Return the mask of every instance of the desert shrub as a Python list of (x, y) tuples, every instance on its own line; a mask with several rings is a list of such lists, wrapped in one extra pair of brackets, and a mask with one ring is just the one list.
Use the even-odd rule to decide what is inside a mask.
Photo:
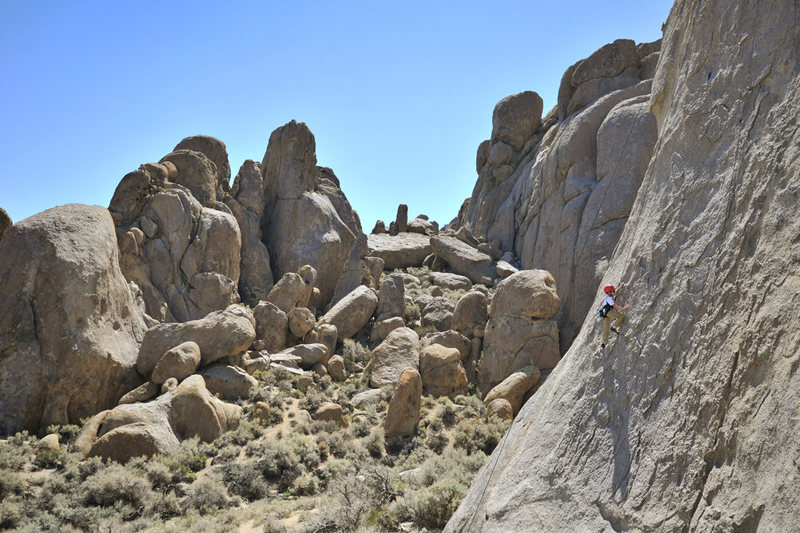
[(491, 417), (485, 421), (481, 419), (467, 419), (463, 420), (456, 425), (453, 431), (453, 443), (455, 447), (462, 448), (469, 454), (479, 450), (488, 455), (492, 452), (497, 445), (510, 424), (509, 422), (501, 420), (495, 417)]
[(299, 403), (299, 408), (304, 409), (312, 413), (316, 411), (322, 404), (325, 399), (319, 391), (315, 390), (309, 389)]
[(80, 500), (81, 479), (69, 479), (61, 473), (56, 473), (48, 476), (42, 485), (40, 495), (37, 501), (37, 506), (41, 509), (51, 511), (59, 507), (67, 507), (73, 504), (72, 500)]
[(422, 420), (419, 425), (420, 429), (429, 432), (441, 432), (444, 428), (444, 424), (441, 418), (435, 417)]
[(421, 339), (422, 338), (431, 333), (434, 333), (438, 331), (435, 325), (429, 324), (427, 325), (422, 325), (416, 326), (412, 328), (418, 335)]
[(288, 532), (287, 528), (271, 517), (264, 517), (264, 518), (261, 524), (263, 533), (286, 533)]
[(203, 515), (229, 506), (230, 500), (222, 480), (217, 476), (211, 473), (211, 475), (198, 479), (187, 488), (186, 495), (180, 504), (184, 510), (195, 509)]
[(174, 461), (194, 472), (198, 472), (204, 468), (210, 455), (215, 455), (214, 449), (209, 445), (201, 442), (196, 438), (185, 439), (181, 444), (181, 448), (179, 453), (173, 456)]
[(59, 440), (62, 445), (72, 444), (80, 431), (81, 427), (75, 424), (67, 424), (63, 425), (49, 425), (46, 430), (48, 434), (51, 433), (55, 433), (59, 435)]
[(227, 431), (214, 441), (214, 446), (220, 448), (228, 445), (243, 446), (252, 441), (262, 436), (265, 431), (264, 427), (252, 420), (242, 419), (236, 429), (232, 431)]
[(79, 479), (80, 481), (84, 481), (90, 476), (105, 468), (102, 458), (98, 457), (91, 457), (79, 463), (77, 467)]
[(319, 483), (316, 477), (313, 474), (307, 473), (301, 475), (295, 479), (290, 490), (290, 493), (295, 496), (311, 496), (317, 493), (319, 488)]
[(375, 425), (375, 422), (367, 417), (360, 417), (350, 425), (349, 430), (355, 438), (362, 438), (367, 436)]
[(417, 303), (410, 303), (405, 306), (404, 311), (403, 317), (407, 324), (410, 324), (419, 321), (421, 318), (421, 311)]
[(280, 491), (284, 491), (291, 487), (292, 483), (302, 472), (299, 458), (287, 443), (279, 441), (265, 441), (261, 450), (260, 458), (257, 462), (257, 466), (266, 479), (276, 483)]
[(385, 437), (383, 428), (379, 427), (375, 427), (371, 432), (368, 437), (364, 438), (363, 441), (364, 446), (370, 456), (377, 459), (383, 456), (385, 450), (384, 445)]
[(286, 393), (294, 388), (292, 378), (293, 374), (283, 367), (270, 367), (269, 369), (255, 373), (254, 377), (268, 387), (275, 387)]
[(330, 454), (337, 458), (343, 458), (350, 452), (354, 450), (352, 443), (352, 436), (347, 430), (339, 429), (327, 435), (324, 439), (328, 446), (330, 451)]
[(294, 434), (288, 440), (288, 444), (304, 465), (308, 468), (313, 468), (320, 464), (321, 460), (316, 441), (312, 437)]
[(435, 416), (448, 428), (452, 427), (458, 421), (458, 411), (455, 405), (449, 399), (445, 397), (443, 402), (438, 407), (435, 412)]
[(154, 495), (145, 508), (144, 515), (148, 517), (166, 519), (181, 515), (181, 509), (179, 500), (174, 491), (170, 491), (165, 493), (159, 493)]
[(37, 446), (33, 460), (33, 464), (40, 469), (50, 469), (62, 466), (61, 459), (59, 451), (52, 450), (42, 446)]
[(313, 373), (314, 380), (317, 385), (319, 391), (324, 392), (330, 390), (333, 386), (333, 382), (332, 378), (328, 375), (320, 376), (319, 374)]
[(0, 529), (16, 529), (21, 523), (23, 515), (21, 508), (18, 502), (4, 498), (0, 503)]
[(372, 359), (372, 352), (368, 347), (363, 344), (355, 342), (351, 339), (345, 339), (343, 342), (342, 355), (345, 361), (345, 365), (348, 372), (353, 372), (353, 363), (357, 363), (363, 367)]
[(455, 403), (465, 406), (462, 412), (463, 417), (483, 417), (486, 412), (486, 408), (482, 400), (479, 399), (476, 395), (472, 394), (473, 395), (459, 395), (454, 398)]
[(444, 433), (440, 432), (432, 432), (426, 436), (425, 441), (425, 445), (435, 453), (437, 454), (441, 454), (447, 446), (449, 442), (448, 437)]
[(28, 457), (33, 453), (33, 444), (35, 440), (27, 431), (23, 431), (11, 436), (6, 443), (0, 445), (0, 469), (5, 470), (20, 470), (26, 465)]
[(98, 471), (87, 478), (80, 486), (82, 500), (85, 504), (105, 507), (113, 505), (117, 502), (127, 503), (134, 507), (142, 507), (151, 495), (151, 487), (149, 481), (140, 475), (116, 463), (112, 463), (106, 468)]
[(224, 469), (223, 478), (225, 483), (228, 488), (229, 493), (238, 495), (250, 502), (262, 499), (268, 495), (269, 487), (261, 472), (256, 466), (255, 462), (237, 463), (228, 464)]
[(316, 530), (333, 531), (356, 531), (365, 526), (368, 522), (377, 523), (377, 518), (389, 502), (393, 501), (399, 493), (399, 481), (397, 477), (390, 469), (367, 463), (359, 463), (354, 466), (355, 471), (333, 483), (327, 495), (332, 501), (332, 512), (327, 515), (325, 520), (315, 524)]
[[(324, 435), (336, 432), (340, 429), (339, 425), (334, 421), (323, 421), (321, 420), (312, 422), (310, 428), (310, 433), (314, 435)], [(316, 438), (319, 440), (320, 436)]]
[[(163, 493), (173, 486), (178, 481), (168, 466), (161, 461), (157, 460), (147, 460), (141, 465), (144, 475), (150, 483), (153, 490)], [(128, 467), (132, 466), (129, 462)]]
[(462, 450), (455, 449), (442, 456), (431, 457), (422, 464), (424, 482), (429, 485), (420, 489), (407, 491), (389, 506), (384, 521), (390, 520), (399, 522), (412, 521), (417, 527), (436, 528), (443, 528), (446, 523), (460, 504), (474, 476), (486, 460), (486, 455), (479, 451), (469, 454)]
[(398, 455), (405, 449), (407, 443), (407, 439), (397, 436), (391, 436), (393, 437), (386, 438), (385, 447), (387, 453)]
[(21, 477), (16, 473), (12, 471), (0, 470), (0, 501), (4, 500), (14, 495), (22, 494), (25, 488), (25, 484)]
[(237, 460), (241, 452), (242, 448), (233, 444), (229, 444), (218, 451), (217, 455), (213, 459), (211, 463), (212, 465), (216, 465), (225, 464)]
[(390, 506), (387, 516), (394, 522), (412, 521), (417, 527), (433, 528), (440, 529), (444, 527), (457, 508), (466, 493), (468, 486), (450, 479), (446, 479), (431, 486), (414, 491), (409, 491)]
[(442, 287), (443, 295), (444, 297), (454, 304), (457, 304), (459, 299), (466, 294), (467, 290), (463, 289), (450, 289)]

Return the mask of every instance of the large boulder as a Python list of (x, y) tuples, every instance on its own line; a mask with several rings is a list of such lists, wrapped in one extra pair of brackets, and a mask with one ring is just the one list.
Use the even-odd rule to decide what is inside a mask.
[(138, 345), (145, 331), (143, 317), (133, 301), (128, 285), (120, 271), (116, 238), (112, 219), (103, 207), (71, 204), (48, 210), (18, 222), (6, 234), (0, 243), (0, 382), (0, 433), (11, 434), (21, 430), (37, 432), (52, 424), (78, 423), (81, 419), (116, 405), (122, 396), (143, 382), (136, 372)]
[(149, 329), (145, 334), (140, 348), (136, 366), (141, 375), (150, 376), (156, 365), (166, 351), (184, 342), (193, 341), (198, 345), (201, 355), (201, 366), (206, 366), (223, 357), (242, 354), (252, 345), (256, 338), (255, 319), (251, 311), (240, 305), (232, 305), (223, 310), (211, 313), (204, 318), (183, 323), (171, 323), (161, 324)]
[(377, 388), (396, 383), (405, 368), (419, 369), (419, 337), (415, 331), (406, 327), (401, 327), (390, 332), (383, 342), (373, 350), (373, 356), (370, 364), (371, 368), (370, 385)]
[(414, 434), (420, 419), (420, 412), (422, 389), (422, 381), (419, 372), (412, 368), (407, 368), (399, 375), (393, 396), (390, 401), (384, 426), (384, 433), (386, 438), (401, 437), (408, 437)]
[(201, 376), (193, 375), (183, 381), (177, 388), (162, 395), (149, 403), (124, 405), (99, 413), (86, 423), (76, 440), (76, 448), (87, 456), (97, 456), (123, 463), (136, 456), (167, 455), (179, 452), (181, 440), (196, 437), (205, 442), (211, 442), (226, 431), (236, 428), (243, 413), (239, 406), (223, 402), (209, 393)]
[(483, 337), (485, 328), (488, 318), (488, 300), (485, 294), (479, 291), (469, 291), (460, 298), (456, 303), (451, 322), (452, 329), (460, 333), (468, 338), (479, 337)]
[(203, 377), (207, 388), (210, 393), (217, 396), (223, 400), (230, 401), (234, 401), (248, 398), (252, 392), (258, 388), (258, 381), (239, 367), (227, 365), (212, 365), (199, 372), (199, 375)]
[(530, 365), (522, 368), (514, 372), (488, 392), (484, 398), (484, 403), (487, 407), (494, 401), (498, 399), (504, 399), (511, 405), (514, 416), (518, 413), (523, 404), (523, 400), (525, 396), (532, 388), (538, 384), (541, 374), (539, 370), (534, 366)]
[(493, 297), (489, 311), (489, 318), (498, 318), (504, 316), (535, 319), (539, 318), (544, 319), (553, 318), (559, 311), (560, 303), (554, 278), (549, 272), (542, 270), (523, 270), (505, 279), (497, 285), (497, 289)]
[(425, 392), (435, 397), (444, 396), (454, 396), (467, 393), (468, 385), (466, 372), (460, 361), (461, 354), (457, 348), (450, 348), (437, 344), (430, 344), (422, 349), (420, 353), (420, 365), (419, 370)]
[(498, 276), (491, 256), (472, 247), (457, 238), (443, 235), (438, 235), (430, 238), (430, 242), (434, 253), (448, 264), (452, 271), (467, 277), (475, 283), (480, 283), (491, 287), (493, 282)]
[[(498, 251), (512, 252), (513, 264), (523, 269), (541, 268), (551, 272), (561, 290), (561, 309), (555, 319), (559, 323), (561, 351), (565, 351), (577, 334), (585, 316), (593, 305), (597, 287), (623, 230), (657, 139), (656, 121), (650, 110), (649, 96), (653, 80), (643, 81), (639, 66), (645, 54), (652, 54), (658, 47), (650, 44), (637, 46), (630, 41), (617, 41), (567, 69), (562, 80), (558, 105), (520, 150), (512, 150), (513, 157), (500, 143), (481, 144), (478, 177), (471, 197), (459, 214), (458, 223), (488, 242), (499, 242)], [(503, 265), (499, 270), (503, 278), (514, 271)]]
[(287, 314), (287, 318), (290, 332), (297, 338), (300, 339), (304, 338), (309, 331), (313, 330), (316, 324), (316, 319), (314, 315), (309, 309), (302, 307), (296, 307)]
[(490, 319), (486, 327), (483, 351), (479, 366), (479, 388), (483, 395), (515, 371), (526, 366), (533, 365), (542, 370), (554, 369), (560, 360), (557, 325), (555, 321), (542, 319), (531, 320), (512, 316)]
[(422, 265), (426, 257), (432, 253), (430, 237), (414, 233), (401, 233), (395, 236), (387, 234), (371, 234), (367, 236), (368, 242), (368, 255), (381, 258), (384, 262), (384, 269), (389, 270), (410, 267), (418, 267)]
[(221, 198), (223, 193), (230, 191), (229, 183), (231, 176), (231, 170), (228, 156), (225, 144), (220, 140), (210, 136), (202, 135), (197, 135), (185, 138), (176, 145), (173, 151), (186, 150), (190, 150), (202, 153), (204, 156), (214, 164), (215, 171), (215, 179), (217, 191), (217, 197)]
[(174, 182), (187, 188), (198, 202), (205, 207), (210, 207), (218, 200), (217, 191), (217, 166), (201, 152), (188, 149), (180, 149), (170, 153), (163, 157), (160, 163), (169, 162), (177, 168), (178, 174)]
[(315, 268), (319, 275), (316, 281), (322, 306), (331, 301), (341, 282), (350, 289), (354, 288), (351, 274), (355, 273), (360, 283), (361, 263), (366, 252), (366, 238), (363, 234), (359, 220), (340, 188), (330, 169), (322, 169), (316, 166), (315, 141), (312, 133), (305, 124), (293, 121), (273, 131), (261, 166), (265, 195), (265, 209), (262, 221), (263, 238), (269, 250), (274, 275), (279, 278), (288, 272), (296, 272), (306, 264)]
[(370, 333), (370, 342), (377, 344), (383, 341), (390, 332), (398, 328), (406, 326), (404, 319), (400, 317), (394, 317), (384, 320), (375, 322)]
[(433, 298), (423, 309), (421, 315), (421, 322), (423, 326), (432, 326), (438, 331), (445, 331), (451, 329), (452, 318), (455, 306), (450, 300), (442, 296), (438, 296)]
[(194, 341), (186, 341), (166, 351), (155, 366), (152, 372), (151, 381), (159, 385), (165, 382), (170, 378), (174, 378), (179, 382), (195, 372), (201, 361), (201, 355), (199, 346)]
[(378, 297), (372, 289), (362, 285), (358, 287), (337, 303), (319, 320), (318, 324), (330, 324), (336, 326), (339, 339), (351, 338), (367, 323), (373, 314), (378, 304)]
[(306, 285), (303, 279), (298, 273), (292, 272), (287, 272), (281, 278), (273, 287), (265, 300), (272, 303), (285, 313), (288, 313), (298, 305), (303, 299), (306, 292)]
[(538, 128), (541, 123), (543, 104), (541, 97), (533, 91), (527, 91), (509, 96), (497, 103), (493, 111), (492, 122), (493, 127), (491, 139), (493, 143), (504, 142), (516, 150), (520, 149)]
[(471, 358), (472, 345), (470, 339), (454, 330), (448, 330), (442, 332), (428, 333), (422, 340), (422, 346), (437, 344), (449, 348), (454, 348), (458, 350), (460, 355), (460, 360), (465, 363)]
[(465, 276), (451, 273), (441, 272), (431, 272), (430, 277), (433, 284), (451, 290), (470, 290), (472, 287), (472, 282)]
[(236, 219), (241, 233), (241, 256), (239, 286), (239, 293), (244, 302), (257, 302), (266, 298), (273, 285), (273, 281), (268, 250), (262, 241), (261, 220), (264, 208), (263, 181), (259, 164), (251, 160), (246, 160), (242, 165), (236, 178), (232, 192), (235, 196), (227, 196), (224, 202)]
[(299, 366), (305, 369), (309, 369), (318, 363), (325, 363), (330, 351), (327, 346), (321, 343), (314, 343), (310, 344), (300, 344), (283, 350), (280, 355), (287, 355), (295, 358)]
[(270, 353), (275, 353), (281, 351), (285, 346), (288, 333), (288, 319), (286, 313), (273, 303), (266, 301), (261, 301), (253, 310), (254, 318), (256, 322), (256, 333), (257, 343), (262, 344), (257, 348), (266, 350)]
[(395, 317), (403, 317), (405, 309), (405, 285), (402, 278), (395, 274), (390, 274), (384, 277), (378, 296), (378, 306), (375, 314), (377, 323)]

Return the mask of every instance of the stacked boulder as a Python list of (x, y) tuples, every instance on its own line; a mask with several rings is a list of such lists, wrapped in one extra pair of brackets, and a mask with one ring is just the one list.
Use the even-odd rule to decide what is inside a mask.
[(87, 422), (76, 440), (76, 448), (86, 456), (97, 456), (114, 460), (123, 463), (135, 456), (169, 455), (179, 452), (181, 440), (195, 437), (204, 442), (211, 442), (226, 431), (236, 428), (242, 416), (242, 407), (217, 399), (206, 387), (204, 379), (199, 375), (191, 375), (174, 388), (150, 402), (121, 405), (113, 409), (100, 412)]
[[(196, 319), (240, 300), (238, 290), (240, 271), (242, 237), (239, 224), (226, 205), (218, 200), (217, 193), (224, 190), (221, 182), (227, 183), (214, 162), (201, 152), (185, 148), (178, 148), (157, 163), (146, 164), (123, 178), (114, 193), (109, 208), (116, 226), (122, 272), (127, 280), (134, 282), (141, 290), (148, 315), (159, 321), (179, 322)], [(218, 141), (217, 152), (224, 152), (224, 145)]]
[(558, 328), (553, 318), (558, 312), (561, 303), (556, 290), (555, 280), (549, 272), (541, 270), (523, 270), (509, 277), (499, 284), (489, 307), (489, 318), (485, 329), (483, 355), (481, 359), (478, 379), (480, 392), (484, 395), (516, 371), (532, 365), (540, 370), (549, 370), (555, 367), (559, 360)]
[(305, 124), (292, 121), (272, 132), (261, 167), (264, 187), (264, 215), (261, 222), (264, 241), (270, 251), (273, 273), (277, 279), (289, 272), (296, 272), (306, 264), (315, 268), (319, 276), (316, 282), (320, 293), (318, 304), (321, 308), (337, 302), (361, 284), (365, 268), (364, 257), (367, 252), (367, 239), (361, 229), (360, 221), (341, 190), (337, 178), (330, 169), (316, 166), (315, 141), (314, 136)]

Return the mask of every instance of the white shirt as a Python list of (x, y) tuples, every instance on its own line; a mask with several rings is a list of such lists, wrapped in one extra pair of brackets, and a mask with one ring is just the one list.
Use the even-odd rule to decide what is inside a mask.
[(604, 304), (613, 308), (613, 307), (615, 304), (615, 300), (611, 295), (607, 295), (605, 299)]

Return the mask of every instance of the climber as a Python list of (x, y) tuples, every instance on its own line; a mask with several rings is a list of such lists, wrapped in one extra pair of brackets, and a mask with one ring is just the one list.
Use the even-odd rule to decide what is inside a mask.
[[(610, 330), (619, 334), (619, 329), (624, 322), (625, 316), (622, 312), (628, 311), (628, 307), (621, 307), (615, 303), (616, 293), (624, 287), (624, 282), (620, 282), (618, 286), (610, 285), (606, 285), (604, 288), (605, 297), (604, 304), (600, 311), (600, 315), (603, 319), (603, 339), (600, 347), (604, 349), (609, 340)], [(612, 326), (612, 319), (615, 320)]]

